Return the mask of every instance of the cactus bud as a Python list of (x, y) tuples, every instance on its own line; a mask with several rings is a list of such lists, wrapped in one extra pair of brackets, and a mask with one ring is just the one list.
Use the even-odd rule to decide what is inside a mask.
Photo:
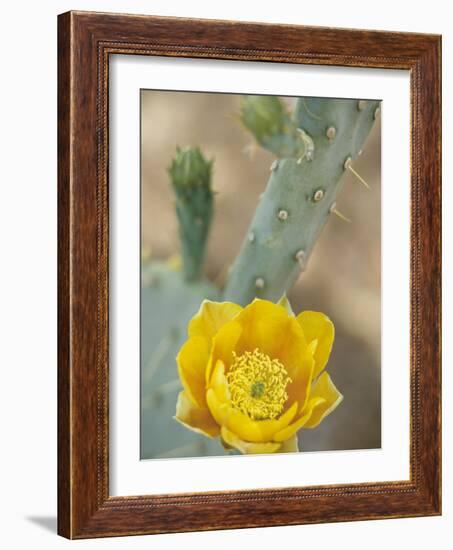
[(254, 96), (250, 95), (241, 97), (241, 112), (240, 114), (241, 120), (245, 127), (254, 135), (258, 142), (262, 142), (264, 138), (284, 133), (284, 127), (287, 117), (282, 104), (279, 98), (274, 96)]
[(210, 189), (212, 167), (213, 161), (206, 161), (198, 147), (193, 148), (187, 147), (182, 149), (178, 147), (174, 158), (169, 168), (169, 172), (173, 186), (176, 188), (187, 188), (199, 186), (204, 186)]
[(186, 280), (191, 281), (198, 279), (201, 273), (207, 239), (213, 212), (213, 193), (211, 185), (211, 179), (213, 160), (206, 160), (198, 147), (194, 148), (177, 148), (176, 154), (168, 170), (173, 188), (177, 197), (176, 209), (179, 225), (179, 232), (183, 262), (183, 269)]
[(275, 96), (257, 96), (250, 95), (241, 97), (240, 110), (240, 118), (242, 123), (253, 135), (258, 143), (263, 147), (273, 153), (278, 157), (283, 158), (289, 157), (296, 158), (302, 158), (306, 151), (306, 146), (302, 137), (298, 134), (296, 126), (289, 115), (286, 111), (283, 104), (279, 98)]

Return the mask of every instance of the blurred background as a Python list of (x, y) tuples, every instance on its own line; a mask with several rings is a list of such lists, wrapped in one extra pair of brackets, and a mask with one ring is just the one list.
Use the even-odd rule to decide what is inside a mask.
[[(381, 385), (380, 380), (381, 310), (381, 252), (380, 117), (365, 144), (362, 155), (354, 162), (354, 169), (371, 185), (371, 191), (363, 187), (351, 173), (346, 172), (337, 207), (351, 222), (347, 223), (334, 216), (328, 222), (315, 246), (307, 268), (288, 295), (295, 313), (307, 309), (323, 311), (334, 321), (336, 336), (328, 368), (336, 385), (345, 397), (343, 403), (314, 430), (301, 430), (299, 447), (304, 451), (379, 448), (381, 444)], [(167, 170), (177, 146), (200, 146), (206, 158), (214, 158), (213, 188), (217, 191), (215, 198), (215, 213), (210, 234), (204, 271), (208, 279), (222, 285), (229, 267), (239, 250), (254, 212), (258, 198), (265, 188), (274, 156), (254, 144), (251, 136), (241, 125), (238, 118), (240, 96), (229, 94), (166, 92), (143, 90), (141, 98), (142, 112), (141, 160), (142, 180), (142, 249), (154, 259), (164, 260), (179, 253), (179, 244), (173, 194), (169, 181)], [(291, 98), (282, 98), (291, 110), (295, 100)]]

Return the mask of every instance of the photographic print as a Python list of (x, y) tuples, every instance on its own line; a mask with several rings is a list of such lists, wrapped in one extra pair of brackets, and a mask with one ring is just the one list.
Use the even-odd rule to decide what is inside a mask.
[(170, 91), (141, 90), (141, 426), (140, 459), (148, 459), (370, 449), (381, 447), (381, 199), (380, 166), (381, 159), (380, 100), (369, 98), (287, 97)]
[(76, 11), (58, 16), (58, 533), (71, 539), (428, 516), (441, 514), (441, 39), (440, 35), (101, 13)]

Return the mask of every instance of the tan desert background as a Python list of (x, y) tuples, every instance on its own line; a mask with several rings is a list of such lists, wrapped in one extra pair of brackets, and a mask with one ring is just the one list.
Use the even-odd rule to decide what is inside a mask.
[[(347, 174), (338, 202), (338, 208), (352, 223), (347, 223), (334, 216), (329, 220), (316, 245), (307, 268), (289, 294), (290, 301), (295, 312), (307, 309), (323, 311), (334, 321), (336, 337), (328, 368), (336, 385), (344, 395), (344, 403), (315, 430), (302, 430), (300, 443), (303, 451), (378, 448), (381, 444), (381, 389), (380, 378), (381, 314), (381, 250), (380, 121), (378, 119), (366, 143), (362, 154), (352, 165), (371, 187), (368, 191), (351, 173)], [(173, 206), (173, 194), (166, 171), (177, 146), (200, 146), (205, 156), (214, 159), (213, 187), (217, 192), (215, 199), (215, 213), (209, 240), (205, 268), (206, 277), (222, 285), (228, 268), (241, 246), (260, 194), (265, 188), (273, 155), (252, 144), (252, 137), (241, 125), (238, 118), (240, 96), (228, 94), (146, 91), (141, 96), (142, 114), (142, 245), (154, 258), (165, 259), (179, 252), (176, 215)], [(283, 98), (291, 109), (295, 99)]]

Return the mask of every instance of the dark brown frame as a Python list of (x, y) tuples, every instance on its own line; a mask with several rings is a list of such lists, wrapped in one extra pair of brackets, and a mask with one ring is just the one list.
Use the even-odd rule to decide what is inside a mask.
[[(441, 71), (441, 37), (432, 35), (324, 28), (78, 12), (60, 14), (58, 25), (58, 118), (58, 208), (59, 299), (58, 392), (58, 533), (69, 538), (77, 538), (388, 518), (441, 514), (441, 377), (440, 364), (441, 342), (441, 217)], [(411, 421), (410, 481), (152, 496), (110, 497), (108, 486), (108, 408), (109, 365), (108, 360), (108, 94), (109, 58), (110, 54), (187, 57), (400, 69), (410, 70), (411, 88)]]

